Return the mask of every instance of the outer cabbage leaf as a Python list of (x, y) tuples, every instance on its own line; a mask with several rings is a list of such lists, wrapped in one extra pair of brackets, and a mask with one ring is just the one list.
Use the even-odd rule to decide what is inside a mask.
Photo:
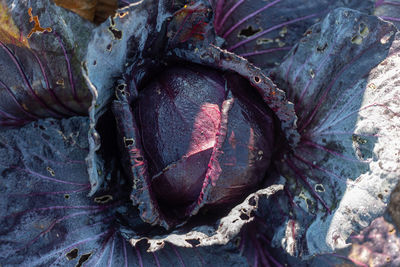
[(270, 0), (266, 1), (256, 0), (211, 0), (215, 14), (214, 19), (214, 26), (216, 31), (219, 36), (225, 39), (224, 47), (230, 51), (247, 58), (256, 65), (260, 67), (269, 69), (280, 63), (282, 59), (292, 47), (302, 36), (310, 26), (318, 21), (322, 18), (331, 10), (338, 7), (344, 7), (353, 8), (365, 12), (370, 13), (373, 8), (373, 0), (366, 0), (348, 1), (338, 0), (333, 1), (329, 0), (308, 1), (288, 0)]
[(288, 188), (294, 193), (293, 202), (302, 209), (295, 209), (294, 222), (298, 224), (295, 235), (289, 236), (284, 225), (275, 236), (275, 244), (292, 244), (285, 249), (292, 255), (313, 255), (331, 252), (347, 246), (347, 239), (352, 232), (357, 232), (368, 225), (374, 219), (383, 214), (388, 203), (390, 194), (398, 182), (400, 177), (399, 160), (399, 91), (399, 36), (394, 26), (373, 16), (368, 16), (349, 9), (338, 9), (333, 11), (321, 22), (311, 27), (308, 34), (292, 49), (283, 63), (272, 72), (279, 87), (286, 89), (289, 100), (293, 101), (299, 118), (298, 125), (301, 140), (297, 148), (287, 153), (277, 165), (282, 173), (287, 179)]
[(120, 266), (158, 266), (191, 264), (189, 266), (220, 265), (226, 263), (239, 266), (245, 264), (244, 258), (230, 251), (233, 247), (214, 247), (195, 249), (182, 249), (167, 243), (164, 249), (155, 253), (147, 253), (143, 243), (133, 248), (120, 233), (119, 226), (122, 222), (118, 214), (130, 213), (131, 218), (136, 217), (140, 225), (140, 219), (129, 207), (129, 192), (123, 190), (126, 186), (116, 173), (111, 180), (112, 187), (105, 188), (94, 197), (87, 197), (90, 188), (84, 159), (88, 150), (87, 132), (89, 128), (89, 118), (74, 118), (60, 121), (52, 119), (32, 123), (17, 130), (1, 130), (0, 135), (0, 169), (1, 177), (0, 202), (2, 213), (0, 219), (0, 260), (3, 266)]
[(167, 243), (171, 243), (181, 247), (193, 248), (196, 247), (207, 247), (215, 245), (225, 245), (239, 236), (240, 232), (244, 226), (254, 221), (259, 212), (258, 209), (266, 209), (260, 206), (268, 202), (272, 203), (271, 198), (282, 193), (283, 185), (272, 185), (267, 187), (249, 195), (243, 202), (236, 206), (225, 216), (212, 225), (198, 225), (192, 226), (190, 225), (177, 229), (169, 234), (150, 237), (145, 235), (143, 236), (133, 236), (130, 241), (134, 245), (145, 239), (149, 243), (148, 251), (152, 252), (163, 248)]
[[(109, 107), (110, 102), (117, 91), (128, 91), (128, 101), (132, 100), (137, 94), (137, 88), (140, 84), (149, 70), (156, 71), (157, 65), (168, 50), (172, 50), (178, 46), (188, 47), (199, 46), (214, 39), (209, 26), (204, 27), (205, 33), (191, 35), (192, 26), (202, 21), (206, 22), (211, 20), (211, 13), (202, 1), (195, 2), (192, 6), (185, 7), (183, 11), (179, 9), (185, 5), (177, 1), (162, 0), (164, 1), (148, 0), (150, 1), (139, 1), (119, 10), (116, 15), (95, 29), (88, 48), (88, 52), (85, 59), (87, 66), (86, 80), (94, 97), (89, 113), (91, 120), (89, 175), (92, 186), (92, 193), (94, 193), (102, 183), (104, 179), (97, 170), (102, 170), (103, 162), (96, 152), (100, 148), (99, 137), (96, 128), (98, 118), (104, 114)], [(133, 67), (127, 70), (128, 65)]]
[(92, 38), (88, 45), (88, 52), (85, 57), (87, 64), (87, 70), (85, 74), (86, 82), (93, 96), (92, 102), (89, 111), (91, 122), (89, 141), (88, 170), (92, 189), (91, 194), (95, 193), (103, 182), (105, 170), (103, 169), (104, 163), (96, 152), (100, 147), (100, 137), (95, 128), (99, 117), (103, 115), (109, 107), (110, 102), (114, 94), (114, 88), (116, 77), (121, 77), (124, 71), (126, 61), (138, 59), (146, 49), (152, 46), (151, 40), (156, 38), (156, 36), (149, 36), (149, 32), (160, 33), (162, 25), (157, 22), (166, 18), (170, 14), (161, 3), (157, 10), (154, 7), (157, 1), (147, 1), (138, 3), (127, 7), (94, 30)]
[[(21, 38), (16, 38), (7, 33), (7, 29), (0, 28), (0, 126), (15, 125), (20, 125), (39, 118), (50, 117), (62, 118), (82, 114), (86, 114), (91, 100), (91, 95), (81, 76), (81, 63), (80, 59), (85, 52), (88, 40), (88, 34), (91, 30), (92, 26), (81, 19), (75, 14), (68, 12), (48, 1), (34, 1), (31, 5), (26, 1), (8, 1), (8, 7), (13, 7), (9, 11), (20, 31)], [(68, 23), (59, 23), (63, 21)]]
[[(94, 153), (102, 144), (99, 137), (99, 132), (103, 139), (107, 138), (100, 129), (107, 129), (116, 122), (105, 120), (107, 109), (112, 98), (116, 97), (114, 109), (119, 115), (117, 120), (121, 143), (126, 146), (135, 146), (136, 142), (128, 143), (132, 140), (139, 140), (130, 127), (132, 121), (128, 116), (131, 100), (137, 96), (137, 89), (153, 77), (158, 68), (169, 62), (192, 62), (229, 72), (235, 72), (249, 80), (250, 84), (255, 88), (281, 121), (281, 126), (291, 144), (295, 145), (299, 138), (294, 129), (296, 118), (292, 104), (287, 102), (285, 94), (268, 79), (262, 71), (244, 59), (217, 47), (207, 45), (215, 40), (207, 25), (203, 29), (203, 33), (190, 34), (193, 25), (198, 25), (201, 21), (209, 23), (210, 17), (205, 4), (200, 1), (177, 10), (168, 12), (168, 1), (153, 2), (153, 9), (148, 8), (150, 1), (129, 6), (108, 22), (106, 22), (97, 29), (87, 57), (88, 67), (87, 80), (95, 96), (90, 113), (92, 126), (90, 142), (89, 169), (92, 185), (92, 192), (97, 191), (95, 187), (105, 181), (102, 154), (104, 146)], [(253, 206), (243, 215), (238, 206), (235, 213), (223, 219), (225, 222), (220, 229), (216, 218), (211, 220), (212, 227), (203, 226), (209, 224), (201, 219), (201, 213), (195, 218), (200, 218), (199, 223), (181, 227), (168, 238), (168, 231), (142, 233), (130, 225), (124, 227), (124, 235), (131, 238), (135, 244), (145, 236), (149, 243), (154, 244), (148, 249), (154, 251), (169, 243), (179, 246), (197, 247), (208, 246), (211, 241), (215, 244), (224, 244), (238, 235), (243, 226), (253, 221), (257, 210)], [(132, 199), (139, 204), (139, 209), (144, 211), (145, 220), (153, 224), (163, 223), (163, 218), (156, 212), (157, 208), (149, 199), (147, 183), (143, 182), (145, 167), (136, 168), (140, 156), (134, 148), (130, 147), (131, 155), (118, 154), (128, 166), (132, 161), (132, 182), (142, 187), (136, 186)], [(195, 227), (200, 227), (203, 231), (192, 240), (191, 236)], [(197, 244), (197, 239), (205, 235), (209, 237), (204, 239), (204, 243)], [(205, 188), (205, 197), (212, 188), (211, 182)], [(197, 213), (201, 206), (196, 206), (192, 213)], [(250, 249), (249, 254), (253, 257), (254, 249)], [(107, 123), (96, 126), (97, 123), (102, 124), (103, 120)], [(115, 77), (121, 78), (115, 83)], [(127, 65), (133, 66), (125, 70)], [(120, 31), (121, 35), (114, 35)], [(172, 238), (178, 234), (179, 238)]]

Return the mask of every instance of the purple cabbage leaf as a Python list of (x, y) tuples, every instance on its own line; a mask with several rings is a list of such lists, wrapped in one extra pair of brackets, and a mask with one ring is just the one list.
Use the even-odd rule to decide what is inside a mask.
[(270, 69), (280, 63), (282, 59), (288, 52), (299, 40), (310, 26), (319, 21), (331, 10), (340, 7), (346, 7), (355, 9), (363, 12), (370, 13), (373, 8), (373, 1), (369, 0), (365, 1), (322, 0), (316, 1), (276, 0), (261, 1), (241, 0), (230, 1), (226, 0), (211, 0), (213, 8), (215, 13), (214, 18), (214, 27), (217, 34), (225, 40), (223, 48), (249, 59), (253, 63), (262, 68)]
[[(85, 52), (92, 26), (74, 14), (66, 11), (49, 2), (46, 8), (35, 2), (30, 5), (26, 2), (16, 1), (16, 3), (11, 1), (7, 4), (14, 7), (9, 12), (20, 32), (20, 38), (10, 35), (7, 30), (0, 27), (0, 79), (0, 126), (18, 126), (37, 119), (48, 117), (61, 118), (86, 114), (92, 97), (81, 75), (81, 61), (79, 60)], [(68, 21), (68, 24), (56, 23), (60, 21)], [(76, 24), (70, 22), (75, 20)], [(75, 26), (79, 23), (79, 27)]]
[[(150, 185), (147, 164), (150, 160), (143, 152), (138, 122), (132, 111), (138, 105), (135, 101), (140, 91), (144, 91), (148, 82), (154, 80), (154, 73), (162, 73), (164, 66), (176, 66), (195, 63), (224, 74), (237, 73), (248, 81), (251, 90), (266, 103), (280, 122), (277, 128), (283, 131), (282, 137), (287, 139), (287, 145), (295, 146), (298, 139), (294, 126), (296, 121), (293, 105), (287, 102), (284, 93), (269, 80), (262, 71), (242, 58), (209, 44), (214, 43), (213, 34), (208, 28), (211, 19), (205, 4), (200, 1), (177, 10), (168, 12), (168, 1), (158, 3), (158, 10), (152, 9), (149, 15), (148, 2), (128, 7), (124, 16), (115, 16), (110, 24), (106, 22), (95, 30), (94, 39), (90, 44), (86, 62), (97, 63), (88, 65), (88, 73), (87, 80), (95, 96), (90, 112), (92, 128), (90, 134), (91, 146), (89, 154), (89, 174), (97, 187), (106, 181), (103, 162), (108, 162), (107, 158), (111, 153), (107, 152), (105, 142), (113, 142), (107, 135), (110, 125), (115, 125), (118, 130), (118, 143), (122, 150), (117, 153), (132, 184), (132, 201), (140, 210), (142, 219), (153, 225), (160, 225), (169, 230), (177, 223), (170, 223), (160, 211)], [(213, 240), (213, 244), (225, 244), (235, 236), (245, 224), (252, 222), (255, 216), (255, 208), (249, 208), (244, 212), (236, 212), (223, 219), (225, 223), (220, 227), (220, 220), (213, 219), (208, 222), (193, 223), (180, 227), (168, 238), (169, 232), (154, 232), (144, 235), (128, 223), (124, 229), (125, 235), (135, 244), (146, 237), (153, 251), (161, 248), (168, 242), (180, 246), (190, 246), (199, 247), (206, 246)], [(204, 189), (204, 198), (199, 205), (194, 205), (190, 215), (200, 214), (195, 218), (201, 218), (200, 208), (210, 200), (214, 186), (208, 181)], [(122, 32), (122, 38), (117, 40), (108, 30), (110, 26)], [(107, 108), (113, 96), (112, 112), (116, 119), (110, 118)], [(191, 32), (191, 26), (205, 25), (202, 31)], [(201, 75), (211, 81), (216, 74), (210, 75), (206, 73)], [(150, 23), (145, 26), (141, 21), (146, 19)], [(152, 130), (150, 129), (142, 138), (148, 137)], [(182, 27), (177, 26), (181, 20), (185, 22)], [(198, 229), (207, 229), (197, 235)], [(154, 100), (158, 93), (156, 89), (155, 96), (149, 98)], [(224, 229), (231, 229), (232, 233), (228, 233)], [(108, 52), (106, 47), (113, 47)], [(225, 83), (218, 86), (225, 87)], [(204, 226), (211, 223), (211, 227)], [(206, 235), (210, 238), (201, 238)], [(146, 116), (145, 121), (150, 120)]]
[[(251, 4), (244, 1), (176, 1), (170, 0), (120, 1), (121, 9), (97, 28), (47, 0), (31, 2), (9, 0), (7, 4), (24, 37), (30, 34), (33, 24), (29, 20), (28, 10), (37, 15), (42, 27), (51, 27), (52, 31), (32, 34), (27, 42), (1, 31), (0, 67), (4, 66), (0, 79), (4, 97), (0, 102), (0, 121), (20, 128), (13, 130), (0, 126), (0, 263), (5, 266), (276, 266), (283, 262), (293, 266), (312, 266), (348, 262), (362, 265), (365, 261), (353, 256), (362, 249), (377, 249), (382, 240), (364, 237), (370, 232), (387, 232), (390, 227), (379, 219), (385, 212), (391, 194), (399, 181), (399, 77), (400, 36), (394, 25), (383, 20), (392, 13), (379, 13), (382, 19), (345, 8), (329, 11), (338, 6), (351, 6), (371, 14), (372, 1), (356, 2), (343, 1), (307, 3), (300, 7), (291, 1), (257, 1)], [(237, 49), (223, 50), (235, 45), (239, 39), (250, 40), (259, 27), (274, 41), (258, 44), (254, 39)], [(244, 55), (264, 69), (282, 63), (270, 71), (271, 79), (259, 68), (235, 53)], [(246, 181), (224, 178), (246, 169)], [(188, 172), (193, 182), (171, 176)], [(388, 5), (389, 1), (376, 1), (376, 12)], [(251, 133), (251, 129), (266, 128), (262, 135)], [(265, 156), (268, 169), (256, 165)], [(86, 113), (88, 109), (89, 117), (62, 118)], [(164, 127), (157, 129), (158, 120), (164, 120)], [(289, 45), (284, 49), (278, 49), (281, 41)], [(224, 44), (221, 38), (230, 29)], [(175, 137), (173, 127), (181, 131)], [(164, 148), (173, 152), (162, 155)], [(64, 83), (57, 84), (60, 74)], [(262, 147), (263, 153), (252, 153)], [(182, 144), (178, 149), (170, 143)], [(56, 85), (65, 85), (63, 92)]]
[(98, 173), (104, 174), (104, 161), (98, 152), (100, 145), (100, 136), (97, 131), (96, 127), (98, 119), (109, 109), (112, 98), (115, 96), (115, 86), (132, 88), (136, 86), (136, 77), (131, 79), (128, 84), (124, 82), (124, 76), (132, 77), (131, 73), (125, 73), (126, 68), (133, 62), (140, 62), (137, 66), (138, 69), (145, 69), (150, 67), (148, 63), (141, 60), (147, 53), (156, 54), (163, 53), (164, 49), (166, 24), (167, 18), (172, 16), (173, 12), (179, 8), (169, 1), (141, 1), (124, 7), (112, 17), (93, 30), (91, 39), (88, 45), (87, 54), (85, 55), (86, 69), (84, 76), (89, 89), (92, 93), (93, 97), (91, 105), (89, 109), (89, 116), (91, 119), (89, 142), (90, 151), (88, 157), (88, 168), (91, 186), (91, 194), (95, 193), (104, 181), (104, 176)]
[[(221, 265), (225, 263), (242, 267), (246, 260), (237, 254), (229, 253), (230, 247), (215, 246), (206, 248), (190, 249), (180, 248), (167, 243), (164, 249), (153, 253), (147, 253), (143, 243), (134, 247), (121, 235), (120, 226), (124, 224), (122, 216), (130, 210), (130, 218), (134, 217), (129, 199), (129, 192), (125, 190), (124, 180), (115, 176), (109, 181), (110, 187), (105, 187), (92, 197), (87, 196), (90, 189), (85, 161), (88, 150), (87, 134), (89, 127), (89, 118), (76, 117), (65, 120), (46, 119), (31, 123), (19, 129), (1, 130), (0, 135), (1, 210), (0, 225), (0, 260), (3, 266), (164, 266), (168, 265), (183, 266), (190, 263), (190, 266)], [(226, 257), (215, 258), (222, 252)], [(137, 216), (138, 226), (141, 220)]]
[(353, 232), (357, 232), (369, 225), (371, 221), (384, 213), (391, 193), (399, 181), (398, 134), (399, 101), (398, 92), (399, 74), (398, 70), (399, 46), (399, 34), (394, 26), (381, 20), (374, 16), (369, 16), (350, 9), (335, 9), (323, 21), (312, 26), (307, 34), (290, 52), (280, 66), (272, 70), (272, 77), (279, 87), (285, 89), (289, 100), (294, 103), (298, 120), (297, 125), (301, 138), (299, 145), (293, 150), (287, 153), (278, 165), (281, 174), (287, 178), (287, 186), (292, 193), (292, 200), (296, 207), (295, 221), (303, 231), (294, 238), (285, 234), (285, 224), (275, 237), (274, 242), (282, 244), (291, 240), (295, 245), (285, 247), (289, 254), (307, 256), (333, 252), (337, 249), (347, 247), (348, 238)]

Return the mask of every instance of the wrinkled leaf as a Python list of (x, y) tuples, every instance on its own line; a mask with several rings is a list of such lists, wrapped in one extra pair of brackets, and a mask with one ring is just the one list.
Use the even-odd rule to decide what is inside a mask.
[(167, 244), (164, 249), (154, 253), (146, 253), (146, 247), (140, 244), (135, 249), (121, 236), (117, 214), (130, 211), (123, 206), (129, 199), (129, 192), (123, 191), (124, 187), (122, 180), (112, 182), (113, 186), (92, 197), (87, 197), (90, 187), (86, 170), (85, 159), (88, 150), (87, 133), (89, 126), (89, 118), (74, 118), (61, 121), (50, 119), (29, 124), (18, 130), (0, 131), (0, 177), (0, 209), (3, 211), (0, 218), (0, 260), (3, 266), (75, 266), (81, 264), (88, 266), (160, 266), (189, 264), (193, 266), (216, 265), (226, 263), (241, 266), (245, 263), (243, 258), (237, 254), (229, 252), (229, 246), (201, 249), (183, 249)]
[(233, 208), (227, 215), (220, 219), (213, 225), (206, 225), (196, 226), (191, 228), (190, 226), (177, 229), (167, 235), (163, 235), (150, 237), (144, 236), (135, 236), (131, 238), (130, 242), (134, 245), (145, 239), (149, 245), (148, 251), (156, 251), (164, 247), (167, 243), (171, 243), (181, 247), (191, 248), (194, 247), (206, 247), (216, 245), (225, 245), (237, 237), (244, 226), (254, 221), (257, 210), (262, 209), (261, 204), (280, 192), (284, 187), (281, 185), (273, 185), (249, 195), (243, 202)]
[(221, 0), (213, 0), (212, 3), (215, 14), (214, 19), (214, 26), (217, 34), (226, 40), (224, 47), (230, 51), (245, 57), (260, 67), (269, 69), (280, 63), (282, 59), (293, 46), (302, 36), (310, 26), (318, 21), (322, 18), (331, 10), (338, 7), (347, 7), (356, 9), (365, 12), (370, 12), (373, 7), (373, 0), (366, 0), (348, 1), (338, 0), (333, 1), (329, 0), (308, 1), (288, 0), (270, 0), (266, 1), (254, 0), (237, 0), (233, 1)]
[[(129, 94), (128, 101), (132, 100), (137, 95), (137, 88), (144, 78), (148, 79), (152, 72), (157, 70), (163, 63), (163, 57), (167, 52), (179, 46), (193, 46), (193, 39), (198, 40), (198, 35), (183, 34), (187, 31), (177, 28), (181, 13), (186, 17), (191, 16), (190, 13), (177, 11), (184, 6), (177, 1), (163, 1), (145, 1), (134, 3), (124, 8), (108, 21), (104, 23), (94, 31), (94, 35), (90, 43), (86, 57), (87, 67), (87, 82), (94, 97), (90, 112), (92, 126), (91, 133), (91, 146), (92, 160), (89, 164), (89, 174), (92, 186), (92, 193), (96, 191), (103, 179), (96, 170), (101, 169), (102, 164), (95, 151), (99, 148), (97, 140), (99, 136), (95, 128), (98, 119), (108, 109), (110, 102), (116, 91), (125, 90)], [(184, 9), (196, 10), (197, 16), (193, 23), (203, 19), (211, 19), (207, 17), (208, 12), (203, 3), (194, 3), (194, 7), (185, 7)], [(209, 30), (202, 34), (201, 42), (208, 43), (214, 38)], [(168, 38), (171, 36), (177, 36), (177, 38)], [(191, 25), (192, 21), (186, 22)]]
[[(171, 14), (162, 1), (158, 9), (154, 8), (156, 1), (146, 1), (127, 7), (122, 13), (118, 13), (115, 17), (111, 18), (94, 30), (92, 38), (88, 45), (88, 52), (85, 57), (87, 64), (86, 82), (93, 95), (93, 100), (89, 112), (91, 123), (89, 142), (90, 146), (90, 152), (88, 164), (88, 168), (90, 180), (92, 187), (91, 194), (97, 191), (99, 187), (103, 182), (104, 178), (98, 170), (102, 170), (103, 162), (96, 152), (100, 147), (100, 137), (95, 128), (98, 118), (105, 113), (115, 92), (114, 88), (116, 77), (121, 77), (127, 66), (124, 64), (140, 58), (150, 49), (156, 50), (161, 49), (160, 45), (155, 45), (158, 36), (163, 36), (160, 32), (162, 28), (162, 23)], [(135, 87), (135, 81), (133, 78), (131, 84), (123, 84), (122, 86), (130, 86)]]
[[(283, 226), (281, 233), (275, 236), (275, 244), (290, 240), (296, 245), (287, 249), (290, 254), (299, 255), (313, 255), (330, 252), (347, 245), (346, 241), (352, 232), (356, 232), (367, 226), (375, 218), (382, 215), (389, 200), (390, 193), (398, 182), (400, 176), (398, 152), (399, 148), (399, 80), (399, 36), (394, 26), (373, 16), (368, 16), (349, 9), (338, 9), (333, 11), (321, 22), (311, 27), (308, 34), (293, 48), (283, 63), (272, 72), (279, 86), (286, 89), (289, 100), (293, 101), (299, 119), (297, 124), (301, 139), (297, 148), (287, 154), (277, 165), (288, 180), (288, 186), (294, 194), (293, 203), (304, 211), (296, 213), (295, 220), (305, 232), (293, 238), (285, 234)], [(308, 216), (310, 225), (301, 223)], [(302, 241), (306, 243), (306, 248), (301, 246)]]

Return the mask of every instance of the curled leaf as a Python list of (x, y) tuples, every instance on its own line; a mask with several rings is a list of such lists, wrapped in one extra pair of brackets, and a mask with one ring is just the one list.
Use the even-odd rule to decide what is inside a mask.
[[(304, 241), (307, 245), (307, 256), (331, 252), (347, 246), (347, 239), (353, 231), (358, 231), (365, 227), (374, 219), (382, 215), (400, 175), (397, 153), (400, 146), (398, 142), (399, 93), (396, 85), (399, 81), (398, 65), (399, 47), (399, 36), (394, 26), (375, 17), (366, 15), (350, 9), (335, 9), (323, 21), (310, 28), (310, 34), (305, 37), (293, 48), (284, 62), (272, 72), (280, 87), (285, 88), (290, 100), (294, 102), (296, 111), (299, 117), (298, 126), (301, 140), (297, 148), (287, 153), (277, 165), (288, 180), (288, 186), (295, 194), (292, 201), (305, 212), (295, 215), (300, 223), (307, 215), (311, 221), (309, 226), (301, 225), (306, 229), (304, 235), (299, 235), (295, 240), (301, 250), (300, 243)], [(289, 239), (289, 236), (276, 236), (276, 242)], [(299, 186), (293, 179), (302, 181), (303, 186)]]

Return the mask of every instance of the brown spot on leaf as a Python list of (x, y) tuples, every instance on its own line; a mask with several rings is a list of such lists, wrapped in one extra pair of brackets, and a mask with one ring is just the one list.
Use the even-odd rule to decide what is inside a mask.
[(34, 27), (32, 28), (30, 32), (27, 36), (27, 38), (29, 38), (31, 37), (33, 33), (42, 33), (46, 31), (48, 32), (52, 32), (52, 28), (49, 27), (45, 28), (41, 27), (38, 16), (33, 16), (32, 13), (32, 8), (30, 8), (29, 7), (28, 12), (30, 18), (29, 21), (35, 23)]

